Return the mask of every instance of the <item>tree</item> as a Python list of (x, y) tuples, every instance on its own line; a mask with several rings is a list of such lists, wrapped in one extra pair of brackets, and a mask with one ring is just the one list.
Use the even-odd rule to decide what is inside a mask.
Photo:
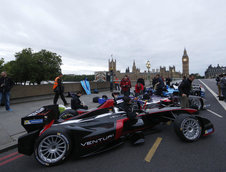
[(43, 81), (52, 80), (61, 73), (61, 69), (60, 67), (62, 64), (61, 56), (54, 53), (46, 50), (42, 50), (34, 54), (31, 48), (26, 48), (28, 49), (24, 49), (20, 52), (15, 53), (15, 61), (11, 61), (3, 65), (4, 61), (4, 58), (0, 59), (0, 70), (6, 70), (16, 82), (20, 82), (26, 84), (27, 81), (30, 81), (30, 84), (35, 83), (40, 84), (42, 80)]
[(22, 51), (15, 54), (16, 59), (14, 64), (12, 73), (16, 74), (15, 79), (23, 83), (23, 81), (25, 86), (26, 82), (31, 80), (32, 78), (32, 73), (33, 73), (32, 69), (33, 65), (32, 54), (32, 49), (30, 48), (26, 49), (23, 49)]
[(4, 59), (2, 57), (0, 60), (0, 71), (4, 70), (3, 69)]
[(40, 52), (34, 53), (33, 58), (33, 63), (32, 67), (33, 69), (32, 76), (32, 80), (33, 80), (39, 84), (43, 81), (48, 80), (52, 80), (61, 73), (61, 69), (60, 67), (62, 64), (61, 56), (49, 51), (45, 50), (41, 50)]

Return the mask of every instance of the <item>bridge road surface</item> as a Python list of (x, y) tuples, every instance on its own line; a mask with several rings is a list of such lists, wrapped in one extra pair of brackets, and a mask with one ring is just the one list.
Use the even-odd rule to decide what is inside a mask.
[[(15, 149), (5, 152), (0, 155), (0, 172), (31, 171), (42, 171), (49, 172), (47, 171), (88, 172), (123, 172), (128, 171), (132, 172), (169, 171), (173, 172), (178, 171), (188, 172), (195, 171), (199, 171), (203, 172), (207, 171), (211, 172), (216, 171), (226, 171), (226, 111), (206, 88), (206, 103), (212, 105), (208, 108), (211, 112), (205, 110), (200, 112), (200, 115), (211, 120), (215, 127), (215, 134), (201, 138), (197, 142), (191, 143), (185, 143), (178, 138), (175, 133), (172, 124), (164, 124), (160, 125), (149, 135), (145, 137), (145, 142), (143, 145), (135, 146), (131, 145), (129, 142), (117, 148), (107, 152), (85, 158), (77, 159), (70, 157), (62, 164), (54, 167), (45, 167), (36, 162), (33, 156), (24, 156), (16, 153), (17, 149)], [(206, 84), (215, 92), (217, 92), (216, 85), (214, 80), (201, 80)], [(162, 140), (156, 148), (155, 152), (152, 151), (152, 147), (156, 142), (157, 138), (161, 138)], [(153, 153), (150, 162), (144, 161), (149, 151)], [(200, 83), (196, 79), (195, 82)]]

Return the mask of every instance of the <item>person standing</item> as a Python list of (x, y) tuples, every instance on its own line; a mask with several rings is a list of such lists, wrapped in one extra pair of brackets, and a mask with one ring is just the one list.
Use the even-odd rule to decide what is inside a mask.
[(116, 75), (114, 82), (115, 84), (115, 89), (120, 91), (120, 87), (119, 84), (120, 82), (118, 78), (117, 77)]
[(65, 101), (64, 92), (64, 87), (62, 81), (63, 74), (60, 74), (59, 76), (55, 78), (54, 84), (53, 86), (53, 90), (55, 93), (55, 94), (53, 102), (55, 104), (57, 104), (57, 102), (60, 95), (62, 100), (63, 101), (65, 106), (69, 105), (68, 104), (66, 100)]
[(195, 78), (196, 77), (192, 74), (186, 79), (184, 79), (181, 83), (178, 88), (180, 97), (181, 104), (181, 108), (188, 108), (189, 106), (189, 102), (188, 97), (189, 97), (192, 84), (192, 83)]
[(125, 75), (123, 79), (122, 79), (120, 83), (121, 89), (121, 93), (125, 95), (123, 96), (129, 96), (130, 94), (131, 82), (127, 75)]
[(224, 74), (220, 81), (220, 85), (224, 99), (225, 103), (226, 101), (226, 74)]
[(166, 80), (166, 86), (167, 84), (170, 88), (170, 84), (172, 80), (170, 77), (167, 77)]
[(217, 83), (216, 84), (218, 88), (218, 96), (220, 99), (221, 95), (221, 88), (220, 83), (222, 77), (223, 77), (222, 73), (221, 75), (217, 76), (216, 81)]
[(157, 77), (158, 76), (154, 76), (153, 81), (152, 79), (152, 84), (154, 91), (156, 89)]
[(4, 70), (2, 73), (1, 71), (0, 86), (0, 102), (1, 104), (3, 97), (5, 100), (5, 107), (7, 111), (12, 111), (12, 109), (10, 107), (10, 91), (11, 89), (15, 84), (12, 80), (11, 78), (7, 77), (7, 74)]

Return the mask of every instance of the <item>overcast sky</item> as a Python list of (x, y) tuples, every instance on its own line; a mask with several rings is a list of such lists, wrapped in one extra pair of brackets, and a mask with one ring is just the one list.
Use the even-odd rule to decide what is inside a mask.
[(95, 71), (108, 70), (108, 61), (112, 53), (117, 62), (117, 69), (124, 73), (126, 66), (132, 67), (133, 60), (135, 60), (137, 66), (142, 71), (146, 70), (145, 64), (148, 59), (151, 63), (151, 69), (159, 68), (159, 66), (164, 66), (175, 65), (177, 71), (182, 71), (182, 57), (185, 46), (190, 60), (190, 72), (203, 74), (207, 67), (211, 64), (216, 66), (218, 64), (226, 66), (226, 0), (111, 0), (33, 0), (0, 0), (0, 57), (4, 57), (5, 61), (15, 60), (14, 54), (25, 48), (31, 48), (36, 52), (44, 49), (55, 52), (62, 56), (63, 63), (62, 68), (63, 73), (69, 73), (80, 74), (85, 73), (90, 74)]

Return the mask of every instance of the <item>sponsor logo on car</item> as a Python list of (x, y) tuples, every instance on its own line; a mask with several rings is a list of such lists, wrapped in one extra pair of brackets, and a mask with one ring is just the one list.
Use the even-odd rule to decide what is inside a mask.
[(35, 119), (33, 120), (26, 120), (24, 121), (24, 125), (37, 124), (43, 123), (43, 119)]
[(92, 140), (82, 143), (81, 142), (81, 146), (86, 147), (84, 146), (89, 146), (103, 142), (104, 142), (112, 138), (114, 138), (114, 134), (109, 135), (104, 137), (102, 137)]

